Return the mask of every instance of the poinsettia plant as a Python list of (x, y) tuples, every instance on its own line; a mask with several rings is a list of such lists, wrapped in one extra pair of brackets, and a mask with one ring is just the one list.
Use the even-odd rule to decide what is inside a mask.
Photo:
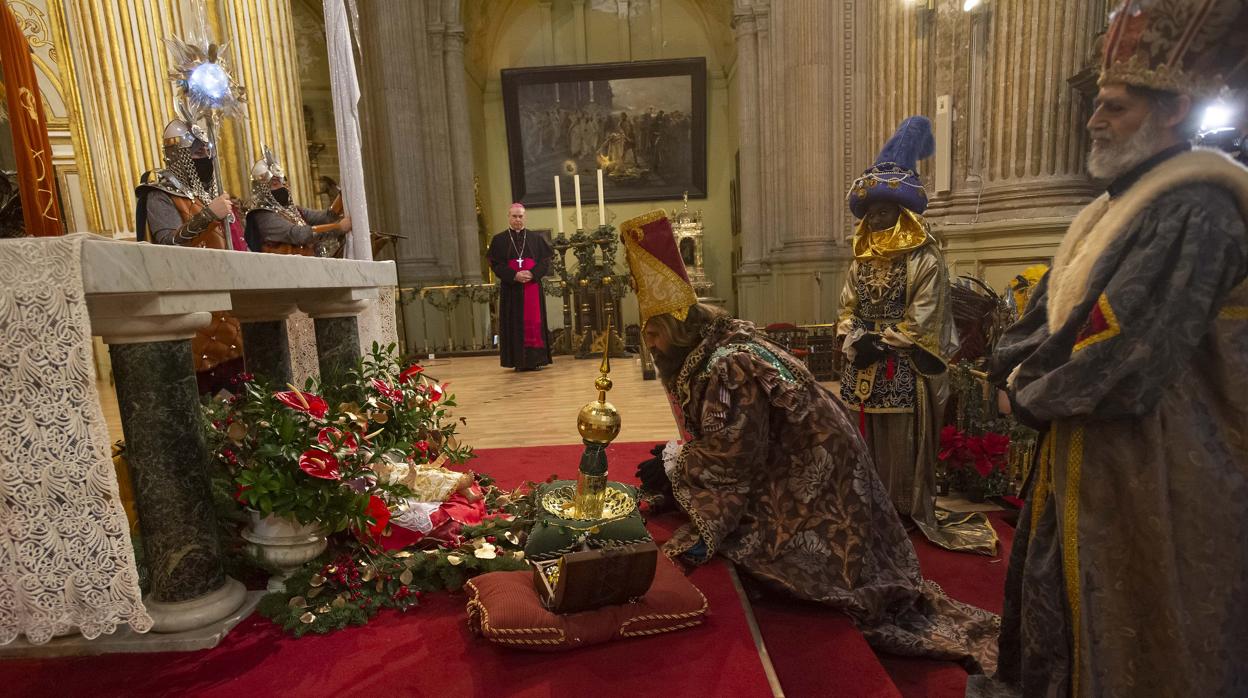
[(940, 449), (937, 456), (950, 475), (952, 487), (967, 494), (973, 499), (980, 500), (989, 496), (998, 496), (1005, 493), (1007, 484), (1007, 465), (1010, 443), (1010, 436), (994, 432), (975, 434), (966, 432), (951, 424), (944, 427), (940, 435)]
[(280, 390), (244, 375), (237, 395), (209, 410), (216, 456), (234, 481), (237, 501), (264, 514), (291, 517), (305, 524), (317, 523), (331, 533), (347, 529), (379, 535), (389, 518), (388, 507), (409, 497), (412, 492), (388, 475), (398, 465), (434, 462), (460, 464), (472, 457), (471, 448), (459, 445), (455, 438), (456, 423), (446, 410), (456, 404), (443, 385), (425, 376), (419, 364), (403, 365), (396, 356), (394, 344), (384, 348), (377, 345), (339, 382), (323, 385), (311, 378), (302, 389), (290, 385)]

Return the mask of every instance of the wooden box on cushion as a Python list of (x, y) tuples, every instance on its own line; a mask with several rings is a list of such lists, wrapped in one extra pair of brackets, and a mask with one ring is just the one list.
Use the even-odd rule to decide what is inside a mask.
[(602, 548), (569, 553), (555, 560), (534, 563), (533, 573), (535, 590), (544, 607), (555, 613), (565, 614), (590, 610), (604, 606), (628, 603), (645, 596), (654, 579), (659, 549), (652, 541), (611, 548)]
[(468, 580), (465, 587), (469, 595), (467, 606), (468, 623), (471, 631), (494, 643), (538, 651), (558, 651), (627, 638), (650, 636), (693, 627), (702, 623), (707, 610), (707, 599), (676, 566), (665, 558), (657, 559), (654, 580), (646, 594), (634, 603), (610, 605), (578, 613), (556, 614), (543, 606), (534, 587), (531, 575), (526, 571), (492, 572)]

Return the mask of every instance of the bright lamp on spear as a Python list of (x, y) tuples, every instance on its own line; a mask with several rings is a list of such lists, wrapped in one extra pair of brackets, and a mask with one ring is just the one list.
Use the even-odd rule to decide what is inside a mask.
[[(222, 117), (245, 117), (246, 89), (232, 78), (224, 57), (224, 47), (211, 42), (200, 46), (176, 39), (165, 39), (171, 55), (172, 65), (169, 76), (192, 119), (205, 119), (208, 136), (214, 149), (216, 128)], [(214, 166), (218, 183), (220, 183), (219, 161), (214, 157)]]

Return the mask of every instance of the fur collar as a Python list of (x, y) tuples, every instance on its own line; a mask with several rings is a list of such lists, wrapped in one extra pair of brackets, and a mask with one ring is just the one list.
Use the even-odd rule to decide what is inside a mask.
[(1248, 220), (1248, 170), (1223, 153), (1208, 149), (1196, 149), (1169, 159), (1150, 171), (1119, 197), (1111, 200), (1107, 194), (1103, 194), (1091, 203), (1075, 218), (1059, 246), (1049, 276), (1047, 315), (1050, 333), (1055, 333), (1067, 322), (1074, 309), (1084, 298), (1093, 267), (1111, 243), (1127, 230), (1133, 220), (1160, 196), (1178, 187), (1199, 182), (1217, 185), (1227, 189), (1237, 200), (1241, 214)]

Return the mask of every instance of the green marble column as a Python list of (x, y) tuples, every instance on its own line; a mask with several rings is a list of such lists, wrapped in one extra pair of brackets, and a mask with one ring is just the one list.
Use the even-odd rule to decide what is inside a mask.
[(358, 325), (357, 316), (314, 318), (317, 350), (319, 361), (320, 374), (323, 381), (333, 380), (355, 366), (360, 357)]
[(246, 369), (257, 376), (268, 380), (275, 386), (283, 386), (293, 381), (289, 342), (285, 320), (270, 321), (242, 322)]
[(211, 496), (208, 472), (209, 453), (204, 438), (200, 406), (189, 339), (109, 345), (116, 385), (116, 391), (139, 518), (141, 536), (150, 577), (149, 599), (166, 603), (192, 600), (224, 587), (225, 581), (217, 524)]

